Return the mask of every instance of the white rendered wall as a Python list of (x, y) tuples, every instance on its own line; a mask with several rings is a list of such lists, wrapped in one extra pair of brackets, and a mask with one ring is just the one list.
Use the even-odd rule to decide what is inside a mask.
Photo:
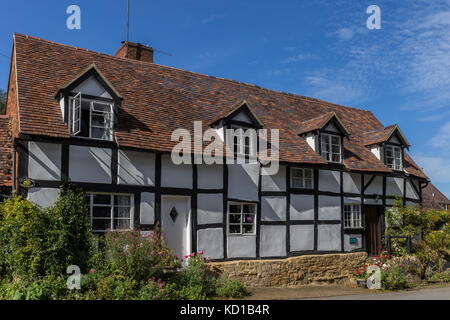
[(228, 257), (232, 258), (247, 257), (256, 257), (256, 236), (228, 236), (228, 243), (227, 247), (228, 253)]
[(91, 95), (91, 96), (107, 98), (112, 99), (112, 98), (109, 94), (104, 88), (94, 77), (90, 77), (74, 89), (73, 92), (81, 92), (83, 96), (83, 94)]
[(223, 194), (198, 194), (197, 199), (197, 221), (199, 225), (205, 224), (222, 223), (223, 221)]
[(191, 165), (184, 164), (176, 165), (172, 162), (170, 155), (163, 155), (162, 158), (161, 179), (161, 183), (162, 187), (187, 188), (192, 189), (193, 179), (192, 169)]
[(155, 222), (155, 198), (154, 193), (143, 192), (142, 194), (141, 192), (140, 214), (140, 224), (154, 224)]
[(258, 192), (259, 170), (259, 164), (233, 164), (228, 166), (228, 197), (234, 199), (247, 200), (251, 200), (258, 201)]
[(261, 168), (262, 173), (261, 179), (261, 190), (264, 191), (286, 191), (286, 166), (280, 166), (277, 174), (273, 175), (265, 175), (263, 174), (267, 169), (264, 167)]
[(28, 192), (27, 199), (31, 202), (43, 208), (45, 208), (53, 206), (56, 200), (58, 199), (59, 195), (59, 189), (53, 188), (31, 188)]
[[(383, 180), (382, 176), (376, 176), (376, 177), (367, 188), (364, 193), (366, 195), (371, 195), (375, 194), (378, 195), (382, 195), (383, 193)], [(364, 176), (365, 186), (369, 182), (372, 176), (370, 175), (366, 175)]]
[(406, 206), (409, 207), (415, 207), (419, 205), (419, 204), (414, 202), (408, 201), (406, 201)]
[(62, 120), (64, 121), (65, 109), (65, 99), (64, 97), (60, 99), (59, 103), (62, 116)]
[(344, 197), (344, 204), (361, 204), (361, 198), (355, 197)]
[(155, 154), (142, 152), (119, 150), (118, 157), (118, 184), (150, 186), (154, 186), (155, 182)]
[(286, 197), (282, 196), (265, 196), (261, 198), (261, 221), (286, 221)]
[(29, 141), (28, 146), (29, 153), (28, 172), (28, 177), (32, 179), (39, 180), (46, 180), (57, 181), (61, 179), (61, 145), (57, 144), (34, 142)]
[(340, 173), (339, 171), (319, 170), (319, 190), (322, 191), (326, 191), (340, 193)]
[(306, 136), (306, 141), (311, 148), (315, 151), (316, 151), (316, 147), (317, 135), (311, 133)]
[(223, 228), (212, 228), (210, 229), (203, 229), (197, 231), (197, 247), (198, 251), (204, 251), (204, 257), (208, 259), (224, 259), (223, 240)]
[(413, 186), (409, 180), (407, 180), (406, 183), (406, 197), (409, 198), (415, 199), (419, 199), (419, 196), (415, 190)]
[(75, 182), (98, 183), (105, 183), (109, 184), (112, 180), (111, 175), (111, 156), (112, 152), (111, 149), (79, 146), (74, 146), (70, 146), (69, 167), (69, 176), (71, 180)]
[(373, 145), (375, 146), (371, 146), (371, 151), (380, 161), (381, 159), (381, 147), (378, 145)]
[(347, 173), (343, 172), (343, 189), (345, 193), (352, 193), (359, 194), (361, 191), (361, 174)]
[(290, 225), (290, 251), (305, 251), (314, 249), (314, 225)]
[(397, 178), (387, 177), (386, 184), (386, 195), (392, 195), (403, 196), (403, 178)]
[[(360, 234), (344, 234), (344, 249), (347, 253), (348, 252), (362, 248), (362, 235)], [(356, 243), (354, 244), (350, 244), (350, 238), (356, 238)]]
[(341, 224), (336, 224), (332, 225), (318, 225), (318, 251), (341, 251)]
[(290, 220), (314, 220), (314, 195), (303, 195), (291, 194), (290, 203)]
[(198, 180), (198, 189), (223, 189), (223, 165), (215, 164), (209, 165), (203, 164), (197, 166)]
[(325, 128), (326, 131), (332, 131), (330, 132), (340, 133), (340, 131), (335, 127), (333, 123), (329, 123)]
[(260, 228), (261, 235), (260, 236), (260, 257), (265, 257), (286, 256), (286, 226), (277, 226), (261, 225)]
[(319, 196), (319, 220), (341, 220), (341, 198), (339, 197), (323, 196)]

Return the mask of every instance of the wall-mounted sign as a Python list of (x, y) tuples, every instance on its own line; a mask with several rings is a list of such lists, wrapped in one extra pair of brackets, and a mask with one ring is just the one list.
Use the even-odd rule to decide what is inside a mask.
[(357, 244), (357, 238), (350, 238), (350, 244)]

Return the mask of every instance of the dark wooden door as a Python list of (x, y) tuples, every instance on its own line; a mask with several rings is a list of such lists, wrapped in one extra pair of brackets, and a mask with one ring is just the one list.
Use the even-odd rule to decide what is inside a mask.
[(379, 213), (378, 206), (365, 206), (364, 211), (365, 216), (366, 236), (366, 245), (367, 251), (369, 255), (377, 255), (378, 224), (379, 218)]

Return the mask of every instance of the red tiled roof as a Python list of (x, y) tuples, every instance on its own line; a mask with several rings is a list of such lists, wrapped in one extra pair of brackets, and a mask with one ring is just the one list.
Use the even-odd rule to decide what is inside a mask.
[(402, 138), (405, 142), (409, 148), (409, 144), (407, 140), (397, 125), (391, 125), (380, 129), (374, 130), (364, 133), (364, 145), (367, 146), (382, 143), (388, 141), (394, 132), (395, 131), (397, 130)]
[(341, 124), (347, 135), (348, 133), (347, 129), (342, 125), (342, 124), (335, 112), (328, 112), (316, 118), (308, 120), (303, 122), (300, 127), (299, 134), (302, 134), (321, 129), (332, 119), (330, 118), (336, 117), (337, 121)]
[[(345, 143), (346, 154), (343, 165), (352, 170), (391, 172), (364, 145), (361, 137), (364, 132), (383, 129), (383, 126), (370, 111), (342, 106), (303, 96), (274, 91), (252, 85), (177, 69), (152, 63), (137, 61), (94, 52), (15, 33), (14, 40), (16, 55), (20, 122), (20, 131), (24, 134), (33, 134), (69, 138), (67, 125), (63, 121), (59, 105), (54, 97), (57, 91), (93, 63), (123, 98), (123, 102), (118, 114), (118, 127), (115, 133), (118, 146), (164, 151), (170, 151), (178, 143), (171, 141), (172, 130), (183, 128), (193, 132), (193, 122), (197, 120), (203, 121), (203, 130), (207, 129), (209, 124), (219, 115), (224, 114), (243, 100), (248, 102), (254, 113), (267, 129), (280, 129), (280, 161), (299, 163), (326, 164), (323, 158), (311, 149), (304, 139), (298, 135), (299, 130), (305, 122), (328, 113), (335, 113), (350, 134)], [(416, 166), (413, 172), (420, 177), (427, 178)]]
[(441, 192), (430, 182), (424, 189), (422, 189), (422, 206), (428, 209), (442, 209), (442, 204), (446, 204), (450, 205), (450, 200)]
[(11, 152), (12, 148), (12, 143), (10, 123), (8, 116), (0, 115), (0, 187), (6, 186), (10, 187), (12, 184), (11, 166), (12, 162), (11, 160), (12, 158)]

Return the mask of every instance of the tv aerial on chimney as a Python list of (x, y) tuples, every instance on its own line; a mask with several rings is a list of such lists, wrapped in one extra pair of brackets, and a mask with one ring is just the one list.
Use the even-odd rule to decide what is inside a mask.
[[(129, 36), (129, 30), (130, 12), (130, 0), (127, 0), (127, 29), (126, 40), (127, 48), (128, 50)], [(169, 56), (172, 56), (172, 54), (166, 52), (161, 50), (155, 49), (153, 47), (153, 51), (156, 52)], [(145, 45), (149, 47), (151, 46)]]

